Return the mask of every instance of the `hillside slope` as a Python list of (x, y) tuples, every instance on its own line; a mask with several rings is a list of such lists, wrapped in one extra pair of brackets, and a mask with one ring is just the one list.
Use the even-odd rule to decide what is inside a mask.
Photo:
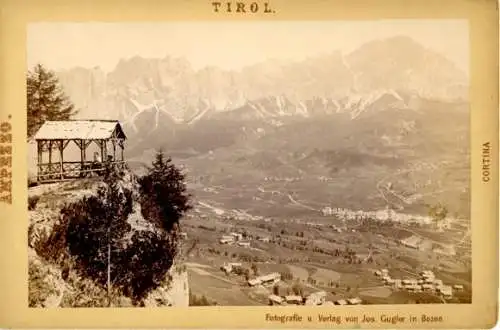
[[(28, 194), (31, 205), (29, 213), (30, 224), (28, 233), (29, 241), (28, 261), (29, 265), (29, 295), (30, 307), (107, 307), (107, 295), (105, 290), (73, 269), (66, 267), (68, 261), (62, 260), (55, 262), (49, 256), (57, 253), (62, 254), (62, 246), (50, 246), (47, 240), (60, 220), (60, 210), (64, 205), (81, 200), (84, 196), (95, 195), (98, 187), (103, 184), (98, 180), (89, 179), (85, 180), (31, 187)], [(162, 285), (149, 293), (142, 303), (146, 306), (189, 306), (189, 286), (186, 269), (182, 265), (182, 256), (178, 255), (166, 276)], [(131, 214), (128, 221), (132, 226), (132, 232), (144, 230), (148, 230), (148, 224), (141, 216), (135, 204), (136, 211)], [(118, 293), (114, 293), (112, 306), (119, 307), (132, 306), (132, 300)], [(121, 185), (130, 187), (131, 183), (128, 176)]]

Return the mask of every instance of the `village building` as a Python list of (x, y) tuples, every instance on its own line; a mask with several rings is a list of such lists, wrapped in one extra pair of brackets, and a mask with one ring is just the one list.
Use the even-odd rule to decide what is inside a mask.
[(347, 299), (348, 304), (353, 305), (358, 305), (362, 303), (362, 300), (360, 298), (356, 297), (356, 298)]
[(237, 269), (242, 267), (242, 264), (240, 263), (224, 263), (224, 265), (220, 268), (224, 271), (229, 274)]
[(399, 289), (403, 288), (402, 281), (401, 279), (395, 279), (393, 285), (393, 286), (395, 289)]
[(250, 247), (250, 242), (246, 241), (244, 242), (237, 242), (237, 245), (243, 247), (248, 247), (246, 248)]
[(444, 297), (442, 298), (448, 299), (452, 298), (452, 287), (447, 285), (445, 285), (437, 287), (437, 291)]
[(401, 244), (407, 247), (415, 249), (419, 249), (419, 244), (420, 244), (422, 240), (420, 237), (414, 235), (407, 238), (400, 240)]
[(434, 286), (430, 284), (422, 284), (421, 286), (424, 292), (425, 291), (434, 291)]
[(306, 299), (305, 304), (306, 305), (321, 305), (325, 302), (326, 298), (326, 292), (324, 291), (321, 291), (310, 294)]
[(283, 304), (283, 298), (279, 296), (273, 294), (273, 295), (268, 296), (270, 305), (279, 305)]
[(281, 274), (274, 272), (276, 273), (271, 273), (266, 275), (260, 276), (256, 278), (252, 279), (249, 280), (248, 283), (250, 286), (254, 286), (262, 284), (265, 285), (270, 285), (278, 283), (281, 279)]
[(453, 289), (457, 291), (463, 291), (464, 289), (463, 285), (455, 284), (457, 285), (453, 285)]
[(285, 300), (287, 303), (288, 304), (292, 304), (299, 305), (303, 303), (303, 297), (298, 295), (287, 295), (289, 296), (285, 296)]
[(412, 284), (405, 286), (405, 288), (407, 291), (414, 292), (420, 292), (422, 291), (422, 287), (420, 285), (416, 284)]
[(261, 283), (261, 281), (257, 278), (253, 278), (255, 279), (249, 279), (248, 282), (249, 286), (253, 286), (260, 285)]
[(220, 244), (231, 244), (235, 242), (233, 241), (235, 241), (233, 236), (229, 235), (223, 235), (220, 240), (219, 239)]
[[(110, 164), (121, 169), (125, 167), (124, 156), (124, 150), (126, 137), (120, 123), (115, 120), (68, 120), (66, 121), (45, 121), (34, 137), (37, 148), (37, 182), (42, 183), (74, 179), (103, 174), (106, 166)], [(88, 159), (89, 154), (93, 151), (93, 159)], [(44, 160), (44, 154), (48, 154), (48, 159)]]
[(237, 241), (241, 241), (243, 239), (243, 235), (241, 233), (237, 233), (233, 232), (234, 233), (230, 233), (230, 236), (235, 237), (233, 238)]
[(418, 284), (418, 280), (416, 279), (403, 279), (402, 282), (404, 285), (416, 285)]
[(342, 299), (335, 301), (335, 305), (342, 305), (340, 306), (346, 305), (348, 304), (346, 300)]

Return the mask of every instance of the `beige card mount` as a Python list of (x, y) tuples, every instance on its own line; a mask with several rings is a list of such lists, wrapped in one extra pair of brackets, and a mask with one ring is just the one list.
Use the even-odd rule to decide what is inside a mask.
[(7, 1), (0, 3), (0, 326), (8, 328), (81, 328), (86, 327), (173, 328), (490, 328), (496, 323), (498, 287), (498, 9), (495, 1), (366, 1), (84, 1)]

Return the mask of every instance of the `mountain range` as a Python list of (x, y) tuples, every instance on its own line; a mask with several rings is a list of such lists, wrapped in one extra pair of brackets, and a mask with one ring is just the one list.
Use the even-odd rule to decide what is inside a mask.
[(468, 100), (468, 77), (450, 61), (441, 55), (424, 47), (408, 37), (398, 36), (389, 39), (372, 41), (345, 55), (335, 52), (295, 62), (270, 60), (245, 67), (237, 72), (211, 66), (195, 71), (186, 59), (170, 57), (151, 59), (136, 57), (120, 60), (113, 71), (106, 73), (98, 68), (78, 68), (57, 72), (61, 83), (70, 98), (80, 110), (79, 118), (109, 118), (121, 120), (133, 144), (157, 139), (170, 138), (178, 131), (201, 120), (221, 121), (260, 121), (277, 127), (291, 120), (331, 114), (348, 114), (352, 120), (367, 112), (393, 108), (419, 110), (421, 101), (427, 99), (456, 102)]
[[(248, 209), (255, 203), (255, 213), (269, 207), (266, 214), (282, 214), (287, 198), (280, 203), (256, 201), (255, 189), (266, 185), (294, 195), (293, 199), (356, 209), (378, 209), (388, 206), (426, 213), (426, 203), (443, 202), (454, 212), (467, 217), (469, 212), (469, 124), (468, 77), (453, 62), (407, 37), (399, 36), (383, 40), (372, 41), (347, 54), (336, 52), (293, 62), (273, 59), (232, 71), (213, 66), (195, 70), (185, 58), (148, 58), (136, 57), (121, 60), (111, 72), (106, 73), (98, 68), (78, 68), (57, 72), (61, 85), (79, 110), (79, 118), (119, 119), (127, 136), (126, 158), (133, 167), (150, 161), (154, 149), (162, 148), (189, 172), (188, 178), (194, 185), (194, 194), (203, 200), (210, 200), (226, 207)], [(205, 194), (206, 187), (226, 187), (218, 194)], [(422, 196), (410, 205), (402, 203), (400, 198)], [(388, 181), (396, 192), (383, 191)]]

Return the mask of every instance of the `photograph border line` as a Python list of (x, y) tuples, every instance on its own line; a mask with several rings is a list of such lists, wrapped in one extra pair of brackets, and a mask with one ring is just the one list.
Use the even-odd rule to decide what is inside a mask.
[[(215, 13), (210, 1), (195, 0), (149, 1), (115, 1), (101, 2), (93, 0), (84, 2), (49, 0), (40, 1), (8, 0), (0, 3), (0, 41), (2, 50), (0, 58), (0, 122), (7, 122), (12, 125), (12, 204), (0, 203), (0, 249), (0, 326), (8, 328), (36, 328), (93, 327), (145, 328), (156, 327), (187, 328), (328, 328), (334, 325), (318, 322), (317, 313), (329, 313), (344, 316), (372, 316), (378, 321), (368, 326), (361, 324), (354, 325), (361, 328), (492, 328), (497, 321), (498, 279), (498, 73), (498, 9), (495, 1), (446, 0), (440, 1), (420, 0), (382, 0), (328, 1), (322, 0), (310, 1), (268, 0), (276, 12), (269, 14), (261, 13), (241, 15), (234, 13)], [(376, 20), (390, 18), (415, 18), (428, 19), (461, 18), (469, 20), (471, 57), (470, 66), (471, 137), (470, 141), (471, 161), (472, 284), (473, 288), (472, 304), (456, 305), (370, 305), (326, 308), (322, 307), (249, 307), (143, 308), (96, 309), (92, 308), (42, 309), (28, 308), (27, 261), (27, 183), (26, 105), (26, 26), (31, 22), (52, 21), (138, 21), (199, 20)], [(491, 145), (491, 169), (488, 182), (482, 182), (482, 145), (487, 142)], [(419, 322), (388, 324), (379, 321), (382, 315), (416, 316)], [(303, 317), (301, 321), (284, 323), (266, 321), (266, 313)], [(420, 322), (422, 315), (442, 317), (442, 322)], [(353, 324), (341, 324), (338, 328), (351, 328)]]

